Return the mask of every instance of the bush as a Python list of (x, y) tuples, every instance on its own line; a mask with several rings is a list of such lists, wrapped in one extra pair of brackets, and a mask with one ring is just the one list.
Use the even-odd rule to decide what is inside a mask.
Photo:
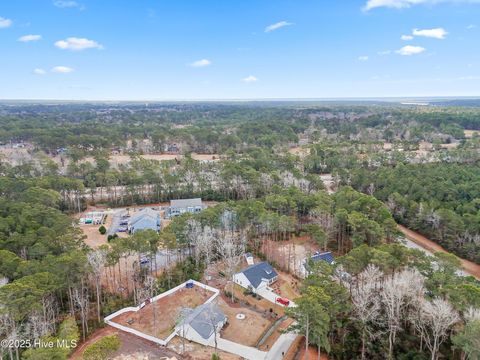
[(218, 354), (214, 353), (215, 354), (212, 354), (211, 360), (221, 360), (220, 356)]
[(109, 355), (119, 349), (121, 344), (119, 339), (117, 335), (109, 335), (111, 336), (106, 336), (86, 348), (83, 354), (83, 360), (103, 360), (109, 357)]
[(114, 239), (118, 238), (118, 235), (116, 234), (112, 234), (114, 235), (108, 235), (107, 240), (109, 242)]
[(107, 229), (106, 230), (105, 226), (101, 225), (99, 228), (99, 230), (100, 234), (104, 235), (106, 233)]

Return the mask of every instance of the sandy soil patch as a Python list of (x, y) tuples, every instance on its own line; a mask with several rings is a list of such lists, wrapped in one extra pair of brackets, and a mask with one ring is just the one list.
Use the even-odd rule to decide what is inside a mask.
[[(183, 354), (183, 345), (185, 345), (185, 358), (196, 360), (211, 360), (212, 354), (215, 352), (213, 347), (209, 347), (205, 346), (192, 342), (187, 341), (183, 342), (179, 337), (176, 337), (171, 340), (167, 346), (167, 348), (172, 350), (180, 354)], [(239, 356), (222, 351), (216, 351), (222, 360), (239, 360), (243, 359)]]
[(134, 359), (137, 360), (163, 360), (184, 359), (184, 357), (170, 349), (160, 347), (153, 343), (130, 334), (122, 332), (109, 326), (98, 330), (89, 337), (87, 341), (78, 346), (77, 348), (70, 357), (71, 360), (82, 360), (82, 355), (86, 347), (101, 339), (103, 337), (116, 334), (120, 338), (121, 348), (112, 355), (111, 359), (120, 360)]
[(173, 331), (179, 314), (182, 308), (194, 308), (204, 303), (214, 293), (196, 286), (191, 289), (184, 288), (179, 290), (172, 294), (162, 298), (155, 302), (145, 306), (144, 308), (136, 312), (129, 312), (119, 315), (111, 320), (115, 322), (161, 339), (168, 337)]
[(288, 153), (301, 157), (306, 157), (309, 153), (309, 149), (304, 147), (300, 147), (293, 147), (288, 150)]
[(288, 241), (275, 241), (267, 240), (264, 242), (263, 251), (267, 256), (267, 261), (275, 261), (281, 269), (301, 277), (301, 268), (303, 259), (319, 250), (318, 246), (306, 236), (302, 236), (300, 237), (296, 237)]
[[(102, 235), (99, 231), (99, 227), (102, 225), (78, 225), (86, 237), (84, 243), (88, 246), (92, 248), (97, 248), (102, 245), (108, 243), (106, 234)], [(105, 227), (109, 226), (108, 222), (111, 222), (111, 217), (108, 215)]]
[[(84, 243), (88, 246), (92, 248), (97, 248), (102, 245), (108, 243), (106, 234), (102, 235), (99, 231), (101, 225), (87, 224), (79, 224), (78, 226), (86, 237)], [(86, 210), (80, 213), (74, 214), (72, 217), (78, 222), (80, 218), (85, 217), (87, 213), (92, 212), (107, 212), (108, 208), (105, 206), (98, 205), (100, 206), (88, 206)], [(106, 217), (104, 225), (107, 230), (112, 223), (113, 214), (108, 213)]]
[(15, 148), (3, 146), (0, 149), (0, 159), (12, 165), (12, 166), (16, 166), (26, 162), (32, 161), (33, 157), (29, 152), (29, 148)]
[(299, 287), (300, 285), (300, 281), (296, 279), (290, 274), (276, 270), (279, 274), (279, 279), (275, 283), (271, 285), (271, 288), (278, 294), (283, 297), (293, 300), (300, 297)]
[(476, 133), (476, 135), (480, 135), (480, 131), (476, 130), (464, 130), (464, 134), (466, 138), (472, 138)]
[[(231, 307), (222, 299), (220, 299), (218, 304), (227, 317), (228, 322), (221, 331), (221, 337), (247, 346), (256, 346), (256, 345), (262, 336), (272, 323), (272, 321), (268, 319), (268, 315), (263, 314), (244, 307)], [(235, 316), (240, 313), (245, 315), (245, 319), (239, 321)]]
[(218, 161), (220, 158), (219, 154), (202, 154), (192, 153), (191, 156), (194, 160), (203, 161)]
[[(165, 161), (180, 160), (185, 156), (178, 154), (145, 154), (139, 156), (142, 158), (148, 160), (161, 161)], [(114, 166), (123, 165), (129, 163), (132, 159), (130, 155), (110, 155), (109, 162)], [(214, 161), (219, 160), (219, 154), (200, 154), (192, 153), (192, 158), (199, 161)]]
[(449, 150), (454, 149), (456, 149), (459, 145), (461, 143), (450, 143), (446, 144), (440, 144), (440, 148)]
[[(301, 345), (300, 346), (299, 355), (295, 358), (299, 360), (313, 359), (317, 359), (318, 357), (318, 351), (317, 347), (311, 346), (309, 346), (308, 352), (308, 356), (306, 355), (305, 350), (305, 341), (302, 341)], [(319, 355), (321, 356), (320, 360), (327, 360), (329, 359), (327, 353), (326, 355), (324, 351)]]

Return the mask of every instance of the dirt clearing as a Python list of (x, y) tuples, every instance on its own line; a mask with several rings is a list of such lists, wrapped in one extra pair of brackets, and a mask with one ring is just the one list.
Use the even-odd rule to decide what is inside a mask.
[[(245, 307), (231, 307), (222, 299), (220, 299), (218, 304), (227, 317), (229, 323), (221, 330), (221, 337), (231, 341), (239, 343), (248, 346), (256, 346), (256, 345), (262, 336), (273, 322), (268, 317), (261, 312), (254, 311)], [(237, 314), (244, 314), (246, 319), (240, 320), (236, 318)]]
[(115, 360), (137, 359), (148, 360), (169, 359), (171, 360), (176, 359), (180, 360), (185, 358), (184, 357), (167, 348), (161, 347), (151, 342), (133, 335), (120, 331), (109, 326), (98, 330), (88, 338), (86, 342), (81, 344), (70, 357), (71, 360), (81, 360), (84, 351), (86, 347), (94, 343), (104, 337), (110, 335), (117, 335), (121, 343), (121, 347), (109, 358)]
[(161, 339), (167, 338), (174, 330), (176, 322), (182, 308), (194, 308), (204, 303), (214, 293), (196, 286), (190, 289), (184, 288), (179, 290), (152, 303), (147, 305), (139, 311), (133, 312), (127, 312), (111, 319), (116, 323), (126, 326)]

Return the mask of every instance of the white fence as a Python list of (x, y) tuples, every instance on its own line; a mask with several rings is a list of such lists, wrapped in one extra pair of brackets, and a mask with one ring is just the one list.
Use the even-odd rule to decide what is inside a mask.
[[(167, 345), (170, 340), (176, 335), (175, 331), (170, 334), (166, 339), (160, 339), (156, 337), (146, 334), (142, 332), (123, 325), (117, 323), (111, 320), (124, 313), (129, 312), (135, 312), (140, 310), (147, 304), (144, 302), (136, 307), (129, 307), (121, 309), (114, 313), (109, 315), (104, 319), (105, 323), (113, 327), (118, 329), (135, 335), (148, 340), (156, 343), (163, 346)], [(215, 299), (221, 292), (217, 289), (212, 287), (194, 280), (188, 280), (180, 285), (154, 297), (150, 299), (150, 304), (166, 296), (170, 295), (179, 290), (185, 288), (187, 283), (192, 283), (199, 287), (210, 291), (214, 294), (204, 303), (209, 303)]]

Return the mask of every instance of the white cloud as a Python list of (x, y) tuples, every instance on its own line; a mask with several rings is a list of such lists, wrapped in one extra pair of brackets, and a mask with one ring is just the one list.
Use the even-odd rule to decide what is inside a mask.
[(13, 21), (9, 19), (1, 17), (0, 18), (0, 28), (6, 28), (10, 27), (13, 23)]
[(274, 24), (267, 26), (264, 31), (267, 32), (271, 32), (281, 28), (284, 27), (293, 25), (293, 23), (290, 23), (286, 21), (281, 21)]
[(83, 5), (82, 5), (75, 1), (71, 0), (57, 0), (53, 2), (54, 6), (55, 6), (59, 8), (83, 8)]
[(469, 3), (473, 4), (476, 3), (480, 3), (480, 0), (368, 0), (363, 9), (366, 11), (376, 8), (384, 7), (391, 8), (401, 9), (402, 8), (408, 8), (414, 5), (423, 4), (453, 3)]
[(43, 37), (40, 35), (36, 35), (28, 34), (30, 35), (25, 35), (18, 38), (18, 41), (22, 42), (26, 42), (37, 41), (41, 39)]
[(257, 80), (259, 79), (252, 75), (250, 75), (247, 77), (242, 79), (242, 81), (246, 83), (251, 83), (259, 81)]
[(396, 53), (397, 53), (404, 56), (409, 56), (418, 54), (423, 53), (426, 49), (420, 46), (417, 46), (407, 45), (396, 51)]
[(33, 73), (37, 75), (45, 75), (46, 73), (46, 71), (45, 70), (40, 68), (37, 68), (33, 70)]
[(412, 39), (415, 38), (411, 35), (402, 35), (401, 38), (401, 40), (406, 41), (414, 40)]
[(62, 74), (70, 73), (74, 71), (74, 69), (66, 66), (57, 66), (51, 69), (51, 71), (55, 73), (64, 73)]
[(358, 59), (360, 61), (365, 62), (369, 60), (369, 56), (359, 56)]
[(201, 67), (205, 67), (210, 65), (213, 63), (210, 60), (206, 59), (203, 59), (195, 61), (193, 63), (189, 64), (189, 66), (197, 68)]
[(392, 51), (390, 50), (385, 50), (377, 52), (378, 55), (381, 56), (385, 56), (391, 54)]
[(55, 42), (55, 46), (60, 49), (76, 51), (79, 51), (92, 48), (103, 49), (103, 46), (95, 41), (84, 38), (70, 37), (65, 40), (60, 40)]
[(460, 80), (480, 80), (480, 76), (463, 76), (458, 79)]
[(414, 36), (426, 37), (440, 39), (445, 39), (445, 36), (449, 33), (442, 28), (434, 28), (432, 29), (414, 29), (412, 33), (413, 33)]
[(473, 24), (471, 24), (467, 26), (467, 29), (470, 30), (476, 28), (477, 26)]

